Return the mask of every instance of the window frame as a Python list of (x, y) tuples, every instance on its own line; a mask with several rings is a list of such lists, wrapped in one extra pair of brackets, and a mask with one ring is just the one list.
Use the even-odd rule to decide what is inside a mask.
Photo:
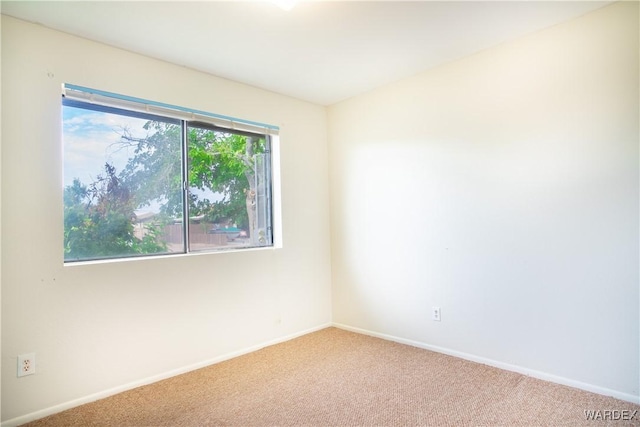
[[(187, 256), (269, 249), (281, 247), (281, 243), (277, 237), (282, 234), (276, 232), (277, 214), (279, 210), (273, 200), (280, 200), (275, 193), (275, 185), (279, 175), (279, 160), (273, 156), (279, 152), (274, 147), (274, 139), (279, 133), (279, 128), (274, 126), (171, 105), (67, 84), (63, 84), (61, 108), (70, 107), (173, 124), (181, 126), (181, 163), (182, 231), (183, 237), (182, 250), (178, 252), (169, 252), (91, 257), (78, 259), (64, 259), (64, 265), (74, 265), (115, 261), (129, 261), (147, 257)], [(266, 222), (265, 226), (267, 238), (265, 244), (251, 244), (247, 246), (235, 246), (201, 249), (191, 249), (189, 239), (190, 223), (188, 198), (189, 194), (189, 148), (188, 133), (190, 127), (236, 135), (264, 139), (266, 157), (264, 178), (266, 182), (265, 189)]]

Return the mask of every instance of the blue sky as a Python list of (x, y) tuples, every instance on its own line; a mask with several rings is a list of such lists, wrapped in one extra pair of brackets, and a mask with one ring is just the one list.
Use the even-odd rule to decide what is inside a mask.
[(85, 185), (94, 181), (97, 175), (103, 172), (105, 161), (116, 166), (116, 171), (120, 172), (126, 164), (128, 157), (132, 154), (120, 144), (120, 136), (125, 128), (135, 137), (143, 137), (147, 135), (147, 131), (143, 127), (147, 120), (101, 112), (86, 110), (67, 106), (63, 106), (63, 128), (64, 170), (63, 185), (66, 186), (72, 183), (74, 178), (79, 178)]

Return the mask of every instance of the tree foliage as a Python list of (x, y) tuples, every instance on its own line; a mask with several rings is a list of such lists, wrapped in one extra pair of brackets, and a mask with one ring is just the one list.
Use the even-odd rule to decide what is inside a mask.
[[(135, 137), (127, 129), (123, 130), (116, 149), (132, 153), (119, 175), (111, 164), (106, 164), (104, 173), (87, 186), (77, 179), (64, 190), (65, 218), (65, 258), (100, 257), (162, 252), (167, 250), (167, 245), (161, 240), (160, 224), (183, 220), (181, 126), (166, 122), (148, 121), (144, 126), (148, 133), (144, 138)], [(265, 140), (196, 126), (187, 128), (188, 184), (190, 189), (187, 202), (190, 218), (199, 217), (210, 223), (233, 225), (252, 233), (255, 226), (255, 155), (265, 151)], [(155, 224), (146, 224), (147, 231), (141, 239), (134, 235), (135, 210), (149, 205), (160, 206), (160, 213)]]
[(134, 232), (135, 206), (131, 191), (116, 175), (115, 167), (107, 163), (104, 167), (104, 174), (99, 175), (88, 187), (75, 178), (72, 185), (66, 187), (64, 191), (64, 237), (65, 259), (81, 259), (89, 257), (106, 257), (164, 252), (167, 248), (158, 238), (158, 229), (152, 226), (142, 238), (136, 237)]
[[(188, 144), (188, 185), (190, 190), (187, 201), (191, 218), (203, 216), (208, 222), (222, 224), (232, 224), (251, 232), (251, 214), (248, 199), (255, 197), (254, 190), (255, 180), (254, 155), (265, 152), (265, 140), (190, 125), (187, 132)], [(181, 127), (167, 123), (150, 121), (144, 127), (154, 132), (145, 138), (134, 138), (126, 130), (122, 136), (122, 144), (133, 149), (134, 154), (129, 160), (122, 174), (122, 179), (131, 184), (140, 205), (148, 204), (155, 200), (162, 200), (161, 212), (172, 218), (182, 218), (182, 187), (180, 139)]]

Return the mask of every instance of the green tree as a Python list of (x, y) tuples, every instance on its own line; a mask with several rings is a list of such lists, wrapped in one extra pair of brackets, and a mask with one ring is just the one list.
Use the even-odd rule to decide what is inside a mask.
[(159, 238), (158, 229), (152, 225), (148, 227), (145, 235), (141, 238), (136, 237), (134, 232), (135, 204), (130, 188), (117, 177), (115, 168), (107, 163), (104, 167), (104, 174), (99, 175), (95, 181), (87, 186), (77, 179), (64, 189), (64, 236), (65, 260), (71, 260), (164, 252), (168, 248)]
[[(216, 195), (216, 201), (190, 191), (188, 195), (189, 212), (192, 217), (203, 216), (211, 223), (234, 224), (253, 235), (256, 225), (255, 155), (264, 154), (266, 145), (265, 139), (212, 130), (205, 125), (188, 126), (188, 188), (200, 190), (204, 194)], [(161, 122), (149, 121), (144, 127), (154, 133), (144, 138), (135, 138), (126, 130), (122, 133), (121, 144), (134, 150), (121, 176), (132, 188), (140, 205), (148, 204), (155, 200), (162, 200), (161, 211), (167, 215), (176, 218), (182, 218), (182, 187), (180, 139), (181, 127)]]
[[(167, 252), (167, 244), (162, 239), (161, 227), (169, 222), (183, 219), (182, 162), (182, 129), (179, 125), (157, 121), (147, 121), (143, 128), (149, 133), (144, 137), (134, 137), (128, 129), (122, 130), (120, 141), (115, 145), (115, 150), (126, 150), (129, 154), (127, 163), (119, 174), (110, 163), (105, 164), (104, 171), (95, 181), (87, 185), (76, 179), (64, 191), (65, 221), (65, 259), (69, 260)], [(204, 217), (208, 223), (234, 225), (248, 232), (254, 243), (257, 239), (256, 226), (256, 156), (266, 152), (266, 139), (213, 130), (204, 125), (188, 127), (188, 201), (190, 217)], [(160, 213), (135, 236), (136, 210), (151, 205), (160, 206)]]

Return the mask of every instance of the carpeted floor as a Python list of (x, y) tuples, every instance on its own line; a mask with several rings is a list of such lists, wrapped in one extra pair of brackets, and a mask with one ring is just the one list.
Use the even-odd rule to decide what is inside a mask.
[[(640, 406), (448, 356), (334, 328), (329, 328), (243, 356), (79, 407), (33, 422), (28, 426), (222, 426), (411, 426), (418, 425), (441, 426), (565, 426), (640, 425)], [(585, 411), (592, 411), (597, 420), (588, 420)], [(631, 416), (638, 411), (632, 420), (613, 419)]]

